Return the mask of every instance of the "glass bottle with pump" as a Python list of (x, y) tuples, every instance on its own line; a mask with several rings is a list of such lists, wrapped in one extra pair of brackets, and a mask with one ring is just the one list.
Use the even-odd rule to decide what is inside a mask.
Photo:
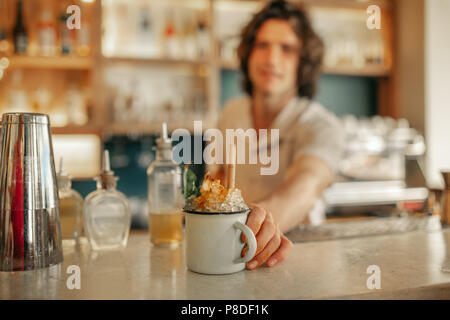
[(161, 136), (157, 141), (157, 146), (156, 159), (149, 167), (147, 171), (148, 181), (149, 228), (150, 232), (150, 240), (155, 245), (160, 246), (177, 247), (181, 242), (183, 237), (182, 222), (183, 216), (182, 209), (184, 200), (182, 195), (181, 180), (182, 179), (181, 168), (172, 160), (172, 141), (168, 138), (167, 131), (167, 124), (163, 123)]
[(82, 234), (82, 224), (83, 198), (79, 193), (71, 188), (71, 178), (63, 169), (63, 160), (61, 157), (60, 162), (60, 168), (57, 177), (58, 189), (60, 204), (60, 222), (63, 241), (63, 244), (76, 244), (76, 242)]
[(110, 168), (109, 153), (105, 149), (102, 165), (102, 173), (96, 178), (97, 184), (97, 190), (92, 192), (86, 197), (83, 212), (83, 218), (85, 230), (92, 249), (96, 250), (107, 249), (120, 249), (126, 247), (130, 229), (131, 221), (131, 215), (129, 202), (124, 194), (116, 190), (117, 181), (118, 179)]

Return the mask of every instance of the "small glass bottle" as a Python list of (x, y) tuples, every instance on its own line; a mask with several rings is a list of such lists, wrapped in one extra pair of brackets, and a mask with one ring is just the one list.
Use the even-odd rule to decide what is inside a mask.
[(154, 245), (161, 246), (177, 247), (181, 243), (183, 236), (182, 225), (183, 215), (182, 209), (184, 201), (182, 194), (181, 181), (182, 178), (181, 169), (172, 159), (172, 142), (167, 135), (167, 126), (165, 122), (163, 124), (161, 137), (157, 141), (157, 146), (156, 159), (149, 167), (147, 171), (148, 181), (149, 228), (150, 232), (150, 240)]
[(105, 149), (102, 165), (102, 174), (96, 178), (97, 184), (97, 190), (90, 193), (85, 200), (83, 216), (85, 231), (91, 246), (93, 250), (110, 249), (120, 249), (126, 247), (131, 223), (131, 215), (129, 202), (124, 194), (116, 190), (117, 181), (118, 179), (110, 169), (109, 153)]
[(71, 244), (75, 245), (77, 241), (82, 234), (82, 224), (83, 198), (79, 193), (71, 188), (71, 178), (63, 169), (63, 157), (60, 160), (60, 168), (57, 177), (58, 189), (60, 204), (60, 219), (61, 231), (64, 244)]

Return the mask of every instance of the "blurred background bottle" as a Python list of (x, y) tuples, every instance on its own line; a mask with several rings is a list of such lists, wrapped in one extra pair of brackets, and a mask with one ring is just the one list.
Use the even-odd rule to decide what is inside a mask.
[(148, 7), (144, 6), (139, 11), (137, 30), (137, 46), (136, 50), (137, 56), (142, 57), (153, 57), (156, 55), (156, 51), (154, 34), (153, 23), (151, 15), (150, 15)]
[(41, 56), (56, 56), (56, 47), (57, 49), (56, 42), (56, 25), (53, 18), (52, 14), (49, 8), (44, 8), (41, 13), (41, 15), (37, 27), (40, 52)]
[(6, 7), (6, 2), (4, 1), (0, 1), (0, 57), (4, 56), (8, 56), (12, 54), (12, 51), (13, 47), (10, 41), (9, 37), (10, 33), (8, 31), (8, 25), (7, 23), (8, 19)]
[(67, 27), (67, 22), (68, 16), (64, 11), (59, 17), (59, 30), (60, 38), (61, 54), (72, 54), (74, 50), (74, 42), (73, 33)]
[(92, 50), (91, 43), (91, 19), (85, 15), (82, 15), (81, 28), (77, 29), (77, 33), (76, 38), (77, 38), (76, 47), (76, 52), (78, 56), (82, 56), (82, 57), (90, 55)]
[(170, 11), (167, 18), (165, 22), (164, 35), (164, 51), (166, 57), (171, 58), (178, 58), (180, 54), (179, 39), (179, 35), (177, 31), (173, 17), (173, 12)]
[(22, 70), (17, 69), (12, 72), (11, 88), (9, 92), (8, 99), (7, 109), (4, 111), (13, 112), (32, 112), (32, 110), (28, 98), (28, 93), (24, 88), (22, 84), (23, 76)]
[(23, 5), (22, 0), (18, 0), (17, 3), (16, 19), (16, 23), (13, 30), (14, 48), (15, 53), (18, 54), (25, 54), (27, 51), (28, 38), (28, 34), (23, 21)]
[(70, 124), (77, 125), (81, 126), (87, 124), (88, 120), (88, 117), (86, 109), (86, 104), (85, 97), (80, 89), (76, 83), (70, 83), (67, 90), (65, 100), (65, 110), (68, 116), (68, 121)]
[(83, 223), (82, 219), (83, 199), (79, 193), (71, 188), (72, 184), (71, 177), (63, 170), (63, 158), (61, 158), (59, 172), (57, 176), (58, 189), (60, 204), (60, 221), (63, 240), (63, 244), (75, 245), (76, 242), (83, 233), (82, 229)]
[(205, 23), (201, 20), (198, 24), (197, 31), (198, 51), (199, 58), (200, 57), (204, 57), (208, 56), (209, 52), (209, 41), (210, 43), (209, 37), (209, 33)]

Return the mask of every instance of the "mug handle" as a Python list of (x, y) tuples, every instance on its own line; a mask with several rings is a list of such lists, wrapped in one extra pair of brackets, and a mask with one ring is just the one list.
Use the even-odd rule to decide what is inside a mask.
[(247, 240), (248, 250), (244, 257), (235, 260), (234, 263), (244, 263), (250, 261), (254, 256), (256, 252), (257, 248), (257, 244), (256, 239), (251, 229), (246, 225), (238, 221), (236, 221), (233, 225), (233, 227), (237, 228), (243, 232)]

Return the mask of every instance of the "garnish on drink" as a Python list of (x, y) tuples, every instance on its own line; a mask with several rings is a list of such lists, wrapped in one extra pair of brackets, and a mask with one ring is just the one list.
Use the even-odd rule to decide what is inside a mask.
[(200, 195), (193, 194), (186, 199), (186, 204), (184, 210), (202, 212), (238, 212), (248, 210), (248, 207), (245, 203), (242, 197), (241, 192), (238, 188), (235, 187), (235, 163), (236, 151), (234, 146), (232, 146), (230, 156), (231, 160), (227, 166), (228, 178), (228, 188), (222, 185), (220, 179), (213, 179), (207, 172), (200, 188)]

